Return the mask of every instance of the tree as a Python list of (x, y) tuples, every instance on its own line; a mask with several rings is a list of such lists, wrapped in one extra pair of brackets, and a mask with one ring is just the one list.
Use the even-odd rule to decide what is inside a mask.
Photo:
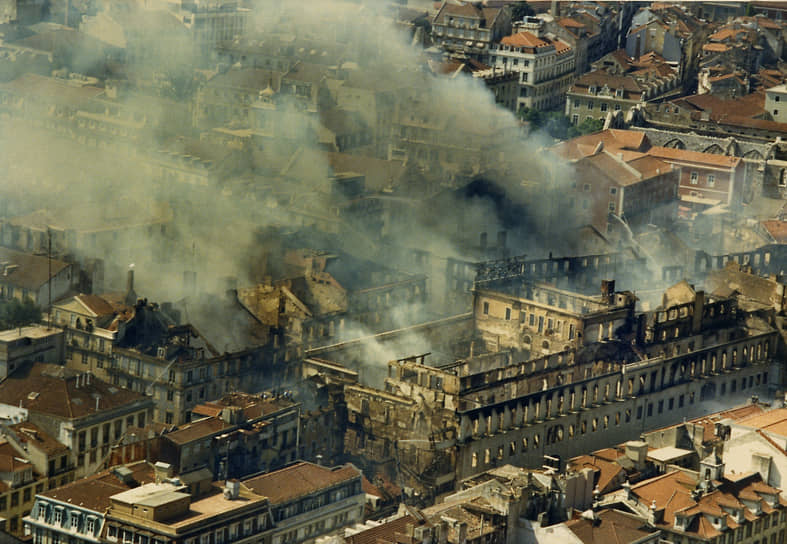
[(535, 13), (531, 6), (530, 7), (526, 1), (518, 1), (511, 4), (511, 13), (512, 21), (520, 21), (529, 16), (534, 16)]
[(600, 119), (587, 118), (578, 125), (570, 128), (568, 136), (569, 138), (601, 131), (604, 125), (604, 121)]
[(577, 126), (571, 125), (569, 118), (559, 111), (545, 112), (536, 109), (524, 108), (519, 111), (519, 115), (522, 120), (527, 121), (530, 125), (532, 133), (539, 130), (544, 132), (553, 138), (563, 140), (581, 135), (597, 132), (603, 129), (603, 121), (596, 119), (587, 119)]
[(16, 299), (6, 300), (0, 301), (0, 326), (3, 330), (20, 327), (33, 323), (39, 322), (42, 317), (41, 311), (30, 298), (25, 298), (23, 302)]

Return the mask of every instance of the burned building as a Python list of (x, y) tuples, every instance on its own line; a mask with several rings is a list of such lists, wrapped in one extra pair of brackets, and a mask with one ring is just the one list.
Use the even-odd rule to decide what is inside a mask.
[(494, 289), (492, 285), (477, 288), (475, 293), (474, 312), (476, 328), (487, 346), (495, 350), (511, 349), (535, 356), (580, 347), (588, 343), (614, 338), (616, 330), (629, 324), (633, 316), (636, 297), (631, 292), (615, 292), (615, 281), (604, 281), (600, 296), (587, 296), (556, 288), (544, 283), (529, 283), (511, 288)]
[[(611, 312), (592, 322), (582, 339), (569, 349), (538, 357), (518, 358), (520, 351), (473, 357), (453, 365), (430, 367), (423, 358), (390, 362), (384, 390), (352, 385), (345, 388), (348, 417), (345, 445), (348, 451), (361, 455), (376, 470), (391, 470), (417, 489), (439, 493), (450, 490), (455, 481), (506, 462), (524, 466), (541, 466), (546, 455), (559, 460), (638, 437), (643, 430), (674, 423), (678, 416), (699, 416), (721, 398), (731, 399), (770, 394), (770, 384), (778, 383), (778, 369), (773, 363), (778, 331), (756, 313), (739, 307), (734, 297), (712, 297), (681, 283), (666, 292), (661, 308), (634, 315), (633, 298), (616, 293), (609, 283), (606, 295), (613, 296)], [(616, 325), (629, 319), (628, 327)]]

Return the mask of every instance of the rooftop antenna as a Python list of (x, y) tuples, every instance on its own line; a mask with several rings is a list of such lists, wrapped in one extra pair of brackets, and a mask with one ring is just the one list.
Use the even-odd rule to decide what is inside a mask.
[(48, 262), (48, 324), (47, 329), (50, 330), (52, 326), (52, 261), (51, 257), (52, 243), (52, 239), (51, 228), (47, 227), (48, 241), (48, 248), (47, 252)]

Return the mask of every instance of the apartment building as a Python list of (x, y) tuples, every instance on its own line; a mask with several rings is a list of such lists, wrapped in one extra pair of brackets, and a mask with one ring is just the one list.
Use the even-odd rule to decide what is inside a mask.
[(46, 490), (37, 491), (34, 505), (24, 520), (24, 534), (35, 544), (55, 544), (69, 542), (83, 544), (104, 542), (105, 530), (106, 512), (110, 504), (110, 496), (155, 480), (153, 467), (144, 460), (130, 465), (117, 467), (97, 473), (71, 483)]
[(363, 522), (365, 495), (362, 489), (362, 473), (351, 465), (331, 468), (305, 462), (300, 462), (288, 467), (266, 474), (243, 480), (241, 484), (259, 495), (267, 497), (274, 526), (269, 544), (285, 544), (289, 543), (310, 544), (320, 537), (337, 533), (341, 528)]
[(573, 79), (575, 68), (575, 51), (569, 44), (553, 35), (545, 33), (543, 20), (529, 17), (525, 22), (515, 25), (516, 33), (502, 38), (500, 42), (491, 45), (487, 57), (489, 66), (499, 67), (519, 75), (519, 96), (517, 102), (517, 109), (528, 108), (546, 110), (561, 106)]
[(76, 466), (75, 477), (81, 477), (92, 473), (101, 466), (105, 458), (109, 455), (111, 446), (121, 440), (127, 427), (143, 427), (151, 420), (153, 404), (151, 399), (132, 391), (122, 390), (96, 378), (89, 373), (77, 373), (59, 365), (36, 363), (24, 372), (16, 372), (0, 384), (0, 397), (8, 405), (27, 409), (30, 420), (70, 449), (70, 462)]

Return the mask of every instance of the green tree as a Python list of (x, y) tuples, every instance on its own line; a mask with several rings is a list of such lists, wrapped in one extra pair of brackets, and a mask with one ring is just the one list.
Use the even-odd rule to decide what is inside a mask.
[(526, 1), (518, 1), (511, 4), (511, 9), (512, 21), (519, 21), (523, 20), (526, 16), (534, 16), (535, 13), (531, 6), (530, 7)]
[(587, 118), (580, 123), (579, 125), (571, 127), (568, 132), (568, 137), (571, 138), (582, 135), (598, 132), (602, 130), (605, 122), (599, 119)]
[(42, 317), (41, 311), (30, 298), (25, 298), (23, 302), (16, 299), (4, 300), (0, 301), (0, 326), (3, 330), (7, 329), (21, 327), (33, 323), (40, 322)]

